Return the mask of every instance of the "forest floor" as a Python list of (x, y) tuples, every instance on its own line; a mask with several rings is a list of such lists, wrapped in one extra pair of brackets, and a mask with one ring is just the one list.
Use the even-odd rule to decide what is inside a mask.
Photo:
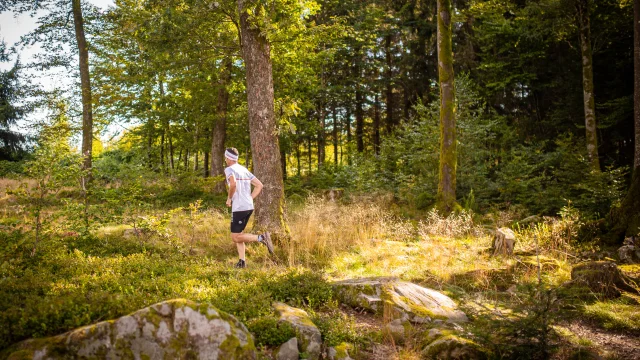
[[(433, 212), (403, 217), (402, 208), (384, 196), (352, 198), (334, 203), (316, 196), (290, 203), (287, 217), (292, 239), (278, 245), (275, 258), (269, 256), (264, 247), (254, 244), (247, 246), (247, 270), (232, 269), (238, 254), (228, 235), (229, 210), (215, 207), (173, 211), (148, 207), (118, 223), (98, 224), (89, 237), (65, 228), (66, 221), (54, 220), (34, 257), (29, 256), (33, 243), (30, 215), (6, 193), (0, 199), (3, 211), (0, 215), (0, 298), (0, 349), (25, 338), (49, 336), (98, 321), (116, 318), (153, 303), (177, 297), (210, 303), (235, 315), (254, 330), (259, 319), (271, 317), (271, 303), (275, 300), (306, 308), (319, 327), (327, 344), (336, 344), (345, 341), (356, 345), (355, 359), (420, 359), (422, 349), (420, 328), (400, 345), (382, 336), (383, 319), (336, 303), (329, 284), (336, 280), (376, 276), (393, 276), (443, 292), (455, 300), (471, 319), (464, 333), (490, 350), (494, 358), (570, 358), (582, 350), (609, 359), (640, 359), (640, 297), (626, 293), (616, 299), (606, 299), (595, 294), (585, 297), (567, 290), (564, 285), (571, 280), (571, 266), (588, 259), (612, 256), (611, 249), (602, 249), (595, 244), (577, 244), (573, 240), (580, 222), (574, 217), (546, 218), (534, 226), (514, 226), (517, 238), (516, 253), (514, 257), (493, 257), (489, 251), (493, 228), (514, 224), (514, 215), (506, 212), (481, 216), (463, 213), (444, 218)], [(155, 230), (139, 233), (129, 230), (133, 219), (157, 220)], [(262, 358), (270, 358), (276, 339), (260, 339)], [(640, 265), (620, 265), (621, 270), (640, 283)], [(49, 214), (64, 211), (58, 207)]]

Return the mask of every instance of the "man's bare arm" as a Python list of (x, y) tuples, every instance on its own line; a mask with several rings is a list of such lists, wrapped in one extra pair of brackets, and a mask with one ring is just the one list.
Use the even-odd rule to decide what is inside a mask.
[(228, 197), (226, 203), (227, 206), (231, 206), (231, 200), (236, 190), (236, 181), (234, 176), (232, 175), (228, 178), (229, 182)]
[(251, 184), (255, 187), (254, 188), (251, 195), (254, 200), (260, 193), (263, 187), (263, 185), (260, 180), (256, 177), (255, 177), (251, 180)]

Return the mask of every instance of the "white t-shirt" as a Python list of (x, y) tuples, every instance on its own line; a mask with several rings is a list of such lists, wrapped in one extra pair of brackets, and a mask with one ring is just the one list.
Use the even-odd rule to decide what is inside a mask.
[(251, 180), (256, 177), (247, 169), (243, 166), (236, 163), (224, 169), (227, 183), (229, 184), (229, 180), (232, 175), (235, 179), (236, 185), (236, 190), (232, 197), (232, 212), (245, 211), (254, 209), (253, 200), (251, 196)]

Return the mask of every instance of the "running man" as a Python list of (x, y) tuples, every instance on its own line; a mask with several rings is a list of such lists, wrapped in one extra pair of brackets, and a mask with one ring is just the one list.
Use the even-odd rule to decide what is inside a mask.
[[(245, 251), (245, 243), (254, 242), (260, 242), (266, 246), (270, 254), (273, 254), (273, 246), (271, 241), (269, 231), (259, 235), (249, 234), (242, 233), (244, 230), (254, 209), (253, 201), (261, 192), (263, 185), (258, 178), (257, 178), (243, 166), (237, 163), (239, 154), (237, 149), (233, 148), (227, 148), (225, 152), (225, 161), (228, 167), (224, 170), (226, 179), (228, 186), (228, 197), (225, 205), (232, 207), (231, 234), (231, 238), (236, 245), (240, 260), (236, 263), (235, 268), (246, 268)], [(251, 185), (255, 186), (251, 192)]]

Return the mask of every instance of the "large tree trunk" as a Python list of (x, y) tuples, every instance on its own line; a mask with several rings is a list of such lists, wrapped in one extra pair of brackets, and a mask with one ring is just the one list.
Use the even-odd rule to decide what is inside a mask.
[(437, 9), (438, 13), (437, 24), (438, 71), (440, 88), (440, 146), (439, 179), (437, 198), (437, 207), (446, 214), (454, 209), (456, 202), (456, 170), (457, 164), (456, 141), (455, 98), (452, 45), (451, 0), (437, 0)]
[(605, 238), (605, 241), (611, 244), (617, 244), (621, 242), (625, 236), (632, 236), (640, 234), (640, 0), (634, 0), (634, 115), (635, 135), (633, 172), (632, 181), (628, 193), (619, 208), (613, 208), (610, 214), (609, 222), (613, 226)]
[(633, 116), (635, 120), (636, 133), (635, 150), (635, 154), (633, 164), (634, 173), (640, 172), (640, 0), (634, 0), (633, 5), (633, 66), (634, 70), (633, 85), (633, 107), (634, 111)]
[[(278, 237), (288, 236), (288, 230), (284, 221), (284, 187), (277, 131), (277, 126), (274, 111), (274, 95), (269, 43), (258, 24), (252, 23), (245, 7), (247, 0), (237, 0), (240, 19), (242, 50), (246, 69), (247, 95), (251, 144), (255, 175), (264, 183), (262, 194), (256, 198), (255, 226), (260, 229), (266, 229), (274, 233)], [(259, 19), (265, 11), (260, 4), (253, 12)]]
[(577, 10), (582, 58), (583, 93), (584, 101), (585, 125), (586, 134), (587, 152), (591, 167), (596, 171), (600, 171), (597, 136), (593, 77), (592, 52), (591, 44), (589, 0), (577, 0)]
[(72, 0), (72, 7), (74, 20), (75, 34), (77, 42), (79, 54), (79, 64), (81, 83), (82, 95), (81, 93), (83, 113), (82, 138), (81, 150), (84, 157), (83, 168), (89, 172), (88, 179), (91, 179), (90, 172), (92, 165), (92, 150), (93, 130), (92, 107), (92, 98), (88, 60), (88, 46), (85, 38), (84, 29), (84, 24), (80, 0)]
[(211, 166), (210, 173), (212, 177), (219, 176), (223, 178), (215, 184), (214, 191), (218, 193), (226, 192), (224, 176), (224, 170), (225, 166), (224, 159), (226, 131), (226, 122), (228, 107), (229, 94), (227, 88), (231, 77), (232, 63), (231, 58), (227, 57), (224, 61), (224, 68), (221, 76), (218, 82), (218, 89), (216, 111), (216, 116), (212, 133), (211, 162)]

